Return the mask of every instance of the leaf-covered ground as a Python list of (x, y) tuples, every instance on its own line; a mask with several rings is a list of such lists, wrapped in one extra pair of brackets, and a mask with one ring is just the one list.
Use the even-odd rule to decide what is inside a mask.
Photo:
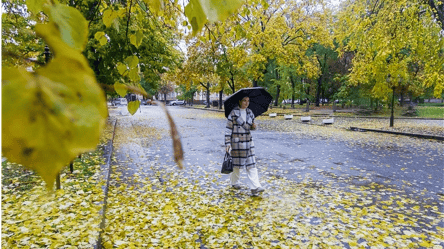
[[(298, 182), (286, 179), (272, 169), (261, 168), (261, 172), (269, 172), (260, 178), (267, 183), (267, 191), (260, 197), (252, 197), (248, 189), (232, 190), (217, 170), (210, 170), (214, 165), (197, 164), (180, 171), (162, 156), (172, 156), (159, 143), (168, 137), (168, 131), (150, 121), (138, 118), (131, 120), (131, 126), (121, 125), (116, 136), (117, 146), (116, 162), (113, 166), (112, 182), (109, 194), (106, 227), (103, 246), (109, 248), (348, 248), (444, 248), (443, 214), (435, 203), (427, 203), (420, 199), (413, 198), (402, 190), (377, 184), (362, 186), (333, 184), (313, 181), (308, 176)], [(360, 140), (380, 146), (387, 145), (387, 135), (379, 139), (367, 133), (353, 133), (341, 128), (294, 124), (260, 118), (260, 128), (323, 138), (345, 140), (358, 144)], [(223, 114), (215, 112), (208, 112), (204, 114), (175, 116), (186, 119), (224, 119)], [(412, 138), (402, 138), (389, 143), (404, 143)], [(419, 144), (416, 139), (406, 145)], [(123, 126), (132, 127), (124, 130)]]
[[(325, 117), (312, 117), (312, 122), (306, 124), (302, 123), (300, 118), (296, 117), (292, 120), (286, 120), (282, 117), (273, 118), (260, 116), (257, 120), (261, 123), (268, 129), (283, 132), (301, 133), (316, 136), (320, 136), (326, 138), (341, 138), (344, 140), (356, 140), (358, 137), (368, 141), (373, 141), (375, 137), (385, 137), (373, 132), (368, 132), (359, 134), (347, 130), (351, 127), (355, 127), (408, 133), (439, 136), (444, 137), (444, 121), (436, 120), (423, 120), (395, 119), (394, 123), (394, 127), (389, 127), (389, 120), (385, 119), (345, 118), (334, 118), (334, 123), (331, 125), (322, 125), (323, 119), (328, 119)], [(392, 136), (401, 142), (409, 140), (414, 141), (410, 138), (401, 136)], [(421, 143), (421, 141), (430, 142), (426, 140), (421, 140), (413, 139), (417, 142)], [(352, 135), (349, 133), (355, 133)]]
[[(119, 119), (115, 139), (115, 156), (113, 160), (105, 229), (102, 235), (104, 248), (444, 248), (444, 215), (439, 207), (444, 201), (444, 196), (438, 197), (441, 204), (412, 196), (399, 188), (378, 184), (354, 185), (314, 181), (308, 175), (296, 181), (288, 179), (274, 168), (261, 167), (261, 180), (267, 184), (267, 191), (259, 197), (252, 197), (248, 189), (234, 190), (218, 171), (218, 161), (207, 165), (197, 162), (181, 171), (173, 164), (171, 151), (164, 149), (171, 146), (166, 121), (158, 120), (158, 116), (121, 116), (111, 113), (111, 120)], [(4, 162), (2, 166), (2, 247), (10, 248), (92, 248), (99, 235), (100, 211), (104, 199), (102, 187), (105, 183), (100, 166), (104, 163), (100, 153), (92, 153), (75, 160), (74, 167), (76, 171), (71, 175), (66, 168), (62, 175), (62, 190), (47, 193), (44, 184), (38, 177), (16, 165)], [(443, 152), (442, 142), (423, 140), (406, 137), (347, 131), (344, 127), (351, 126), (356, 121), (374, 128), (379, 124), (359, 120), (339, 122), (332, 126), (302, 125), (295, 120), (289, 121), (262, 117), (257, 119), (260, 129), (292, 134), (296, 136), (342, 141), (357, 146), (428, 148)], [(199, 112), (192, 115), (178, 114), (175, 119), (214, 120), (224, 121), (223, 114), (215, 112)], [(113, 127), (108, 125), (103, 141), (110, 139)], [(185, 126), (193, 135), (201, 132)], [(441, 129), (427, 124), (422, 129)]]
[[(439, 120), (432, 120), (409, 118), (395, 118), (394, 123), (394, 127), (389, 127), (389, 117), (381, 118), (370, 118), (360, 117), (353, 113), (346, 115), (347, 113), (336, 113), (340, 116), (334, 118), (334, 122), (330, 127), (345, 129), (349, 129), (351, 127), (355, 127), (373, 129), (392, 131), (417, 134), (439, 136), (444, 137), (444, 116)], [(308, 113), (304, 112), (300, 109), (270, 109), (261, 116), (257, 118), (258, 121), (265, 120), (279, 121), (272, 124), (277, 126), (273, 130), (288, 132), (297, 130), (296, 126), (301, 124), (301, 116), (311, 116), (312, 120), (311, 125), (322, 125), (322, 120), (331, 118), (326, 115), (333, 114), (326, 109), (316, 110), (312, 110)], [(295, 114), (292, 120), (285, 120), (283, 116), (278, 116), (274, 118), (269, 117), (267, 114), (277, 112), (281, 114)], [(210, 110), (206, 116), (214, 118), (224, 118), (223, 114), (215, 111), (215, 107)], [(204, 106), (197, 106), (196, 108), (205, 110)], [(321, 114), (326, 114), (323, 116), (318, 116)], [(314, 129), (317, 132), (319, 128)]]
[[(186, 177), (173, 169), (167, 170), (159, 164), (153, 167), (158, 174), (163, 176), (162, 180), (145, 177), (141, 173), (132, 179), (131, 184), (116, 180), (110, 190), (109, 208), (107, 212), (107, 224), (104, 247), (109, 248), (198, 248), (202, 246), (206, 248), (291, 248), (308, 248), (317, 246), (321, 248), (342, 248), (348, 245), (352, 248), (392, 248), (409, 247), (440, 248), (444, 245), (443, 228), (438, 225), (443, 216), (435, 206), (426, 206), (397, 190), (384, 188), (379, 186), (340, 188), (330, 185), (319, 185), (308, 180), (298, 183), (281, 178), (263, 176), (263, 179), (271, 186), (262, 197), (251, 197), (247, 189), (235, 190), (226, 187), (226, 183), (219, 180), (218, 173), (204, 175), (190, 174)], [(117, 174), (112, 178), (123, 179), (122, 175)], [(392, 196), (387, 201), (385, 194)]]
[[(99, 234), (100, 212), (104, 198), (102, 187), (104, 183), (100, 168), (104, 164), (101, 149), (96, 151), (82, 154), (81, 159), (75, 159), (73, 174), (66, 166), (61, 175), (61, 183), (62, 189), (52, 192), (48, 192), (45, 184), (40, 177), (31, 171), (26, 170), (21, 166), (4, 160), (2, 164), (2, 217), (2, 248), (92, 248), (96, 242)], [(102, 137), (102, 143), (106, 142), (112, 134), (112, 127), (108, 125)]]

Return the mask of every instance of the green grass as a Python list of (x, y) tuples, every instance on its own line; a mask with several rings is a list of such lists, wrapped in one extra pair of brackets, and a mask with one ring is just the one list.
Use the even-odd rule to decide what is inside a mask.
[[(12, 185), (16, 190), (21, 191), (26, 191), (41, 183), (42, 181), (41, 177), (31, 170), (27, 169), (21, 165), (10, 162), (6, 160), (2, 162), (2, 177), (1, 182), (3, 186), (7, 186)], [(74, 161), (73, 169), (79, 171), (79, 174), (71, 174), (69, 165), (63, 168), (61, 173), (67, 174), (67, 178), (82, 177), (88, 178), (94, 174), (96, 170), (95, 165), (99, 165), (104, 164), (104, 160), (102, 156), (102, 151), (100, 148), (92, 152), (82, 154), (81, 159), (77, 157)]]
[(417, 105), (420, 106), (427, 106), (440, 107), (444, 107), (444, 103), (421, 103)]
[(416, 108), (418, 116), (418, 117), (427, 118), (444, 118), (444, 107), (429, 106), (427, 107), (418, 107)]

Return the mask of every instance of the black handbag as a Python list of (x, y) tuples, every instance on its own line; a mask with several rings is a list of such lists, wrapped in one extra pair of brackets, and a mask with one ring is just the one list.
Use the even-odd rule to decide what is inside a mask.
[(221, 173), (224, 174), (231, 174), (229, 173), (233, 172), (233, 164), (231, 155), (227, 152), (226, 152), (222, 166)]

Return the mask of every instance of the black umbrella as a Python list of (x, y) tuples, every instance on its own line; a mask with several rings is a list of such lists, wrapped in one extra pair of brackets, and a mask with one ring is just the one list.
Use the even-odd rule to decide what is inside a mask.
[(245, 88), (241, 89), (226, 99), (224, 103), (225, 115), (227, 118), (231, 111), (237, 106), (239, 106), (239, 102), (245, 97), (249, 97), (250, 103), (248, 108), (251, 109), (255, 117), (260, 115), (268, 110), (268, 107), (272, 100), (272, 96), (262, 87), (253, 87), (251, 88)]

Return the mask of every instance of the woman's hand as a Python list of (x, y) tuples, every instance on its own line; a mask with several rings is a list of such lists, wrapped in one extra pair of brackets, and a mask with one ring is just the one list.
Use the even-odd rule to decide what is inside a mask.
[(231, 147), (232, 146), (228, 145), (226, 147), (226, 152), (229, 153), (230, 153)]
[(255, 123), (253, 123), (251, 127), (251, 130), (256, 130), (256, 128), (257, 128)]

